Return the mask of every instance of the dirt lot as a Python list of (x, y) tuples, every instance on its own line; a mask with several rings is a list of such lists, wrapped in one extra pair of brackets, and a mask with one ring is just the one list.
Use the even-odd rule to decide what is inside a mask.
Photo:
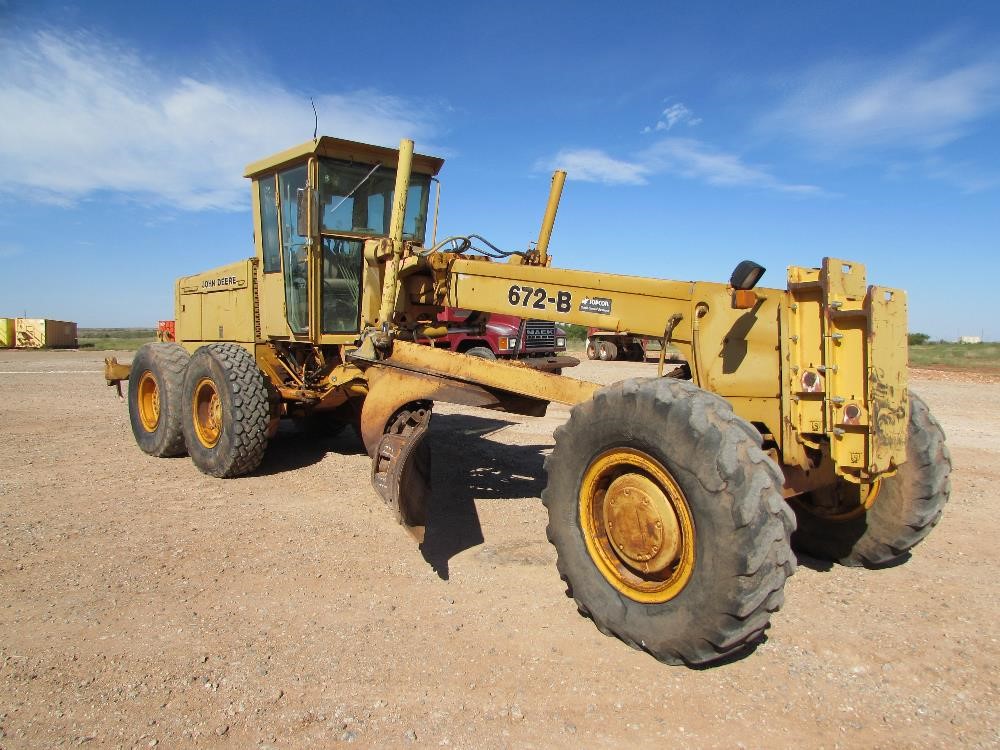
[[(290, 430), (282, 432), (256, 476), (218, 481), (198, 473), (188, 459), (149, 459), (134, 446), (124, 405), (100, 381), (100, 353), (5, 352), (0, 361), (0, 747), (139, 746), (324, 747), (347, 740), (365, 746), (548, 747), (882, 747), (997, 746), (1000, 742), (1000, 638), (998, 597), (1000, 510), (1000, 383), (994, 378), (917, 371), (913, 383), (945, 426), (955, 464), (952, 501), (940, 526), (906, 563), (880, 572), (831, 567), (803, 557), (766, 641), (750, 657), (702, 672), (668, 667), (599, 633), (564, 594), (544, 532), (542, 461), (567, 410), (557, 406), (538, 421), (444, 406), (433, 421), (435, 504), (423, 554), (393, 520), (368, 485), (369, 461), (350, 434), (320, 445)], [(587, 362), (576, 374), (606, 382), (655, 370), (655, 365)]]

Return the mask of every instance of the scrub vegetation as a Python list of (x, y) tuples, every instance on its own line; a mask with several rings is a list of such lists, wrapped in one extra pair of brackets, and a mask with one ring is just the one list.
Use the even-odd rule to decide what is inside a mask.
[(78, 335), (79, 349), (87, 348), (101, 350), (124, 350), (133, 351), (145, 344), (156, 340), (156, 331), (152, 328), (78, 328)]
[(965, 344), (950, 342), (938, 342), (934, 343), (912, 344), (909, 348), (909, 360), (912, 367), (942, 367), (952, 369), (975, 370), (1000, 370), (1000, 343), (992, 342)]

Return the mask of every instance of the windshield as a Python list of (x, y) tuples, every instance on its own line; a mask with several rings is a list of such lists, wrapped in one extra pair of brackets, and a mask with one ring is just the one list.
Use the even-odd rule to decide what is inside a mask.
[[(371, 235), (387, 235), (389, 229), (396, 173), (394, 169), (380, 167), (372, 172), (374, 166), (321, 158), (319, 168), (319, 190), (321, 205), (321, 232)], [(431, 176), (413, 173), (411, 177), (403, 230), (404, 239), (423, 244), (425, 234), (430, 182)]]

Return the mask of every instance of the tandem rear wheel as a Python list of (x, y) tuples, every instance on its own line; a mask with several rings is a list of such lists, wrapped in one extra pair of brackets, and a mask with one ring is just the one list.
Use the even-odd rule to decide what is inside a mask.
[(128, 401), (131, 427), (137, 443), (143, 452), (156, 457), (167, 457), (183, 455), (185, 451), (184, 437), (182, 430), (184, 377), (189, 355), (181, 346), (173, 343), (150, 343), (142, 346), (134, 357), (129, 378)]
[(618, 348), (616, 344), (609, 340), (600, 340), (597, 345), (597, 356), (600, 361), (613, 361), (617, 359), (618, 355)]
[(265, 380), (252, 354), (241, 346), (231, 343), (214, 343), (199, 348), (188, 362), (183, 389), (183, 436), (189, 454), (195, 464), (203, 473), (220, 478), (237, 477), (251, 472), (259, 466), (267, 447), (270, 416), (270, 400)]
[[(837, 485), (792, 500), (798, 519), (798, 529), (791, 539), (796, 548), (819, 559), (835, 561), (847, 566), (880, 567), (900, 559), (925, 538), (939, 521), (950, 494), (951, 459), (942, 428), (919, 396), (911, 393), (907, 443), (907, 458), (894, 475), (884, 478), (869, 488), (861, 488), (842, 479)], [(851, 503), (857, 508), (856, 512), (834, 515), (820, 513), (819, 508), (835, 507)], [(832, 493), (835, 498), (821, 496)]]
[(687, 382), (668, 379), (632, 379), (603, 388), (592, 399), (573, 408), (569, 421), (555, 432), (556, 446), (545, 464), (550, 480), (542, 496), (549, 513), (548, 537), (557, 549), (559, 570), (579, 608), (602, 631), (671, 664), (703, 665), (748, 651), (757, 642), (783, 600), (783, 585), (796, 566), (789, 542), (795, 519), (782, 497), (783, 476), (775, 463), (762, 451), (759, 431), (734, 414), (728, 402)]

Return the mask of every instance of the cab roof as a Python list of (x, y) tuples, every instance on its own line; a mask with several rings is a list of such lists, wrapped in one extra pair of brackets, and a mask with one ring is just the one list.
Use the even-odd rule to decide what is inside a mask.
[[(302, 161), (312, 154), (365, 164), (380, 163), (387, 167), (396, 167), (398, 163), (398, 150), (327, 136), (322, 136), (263, 159), (253, 162), (246, 167), (244, 177), (251, 178), (261, 174), (271, 172), (283, 166)], [(423, 174), (437, 175), (444, 163), (442, 158), (414, 153), (412, 161), (412, 172)]]

